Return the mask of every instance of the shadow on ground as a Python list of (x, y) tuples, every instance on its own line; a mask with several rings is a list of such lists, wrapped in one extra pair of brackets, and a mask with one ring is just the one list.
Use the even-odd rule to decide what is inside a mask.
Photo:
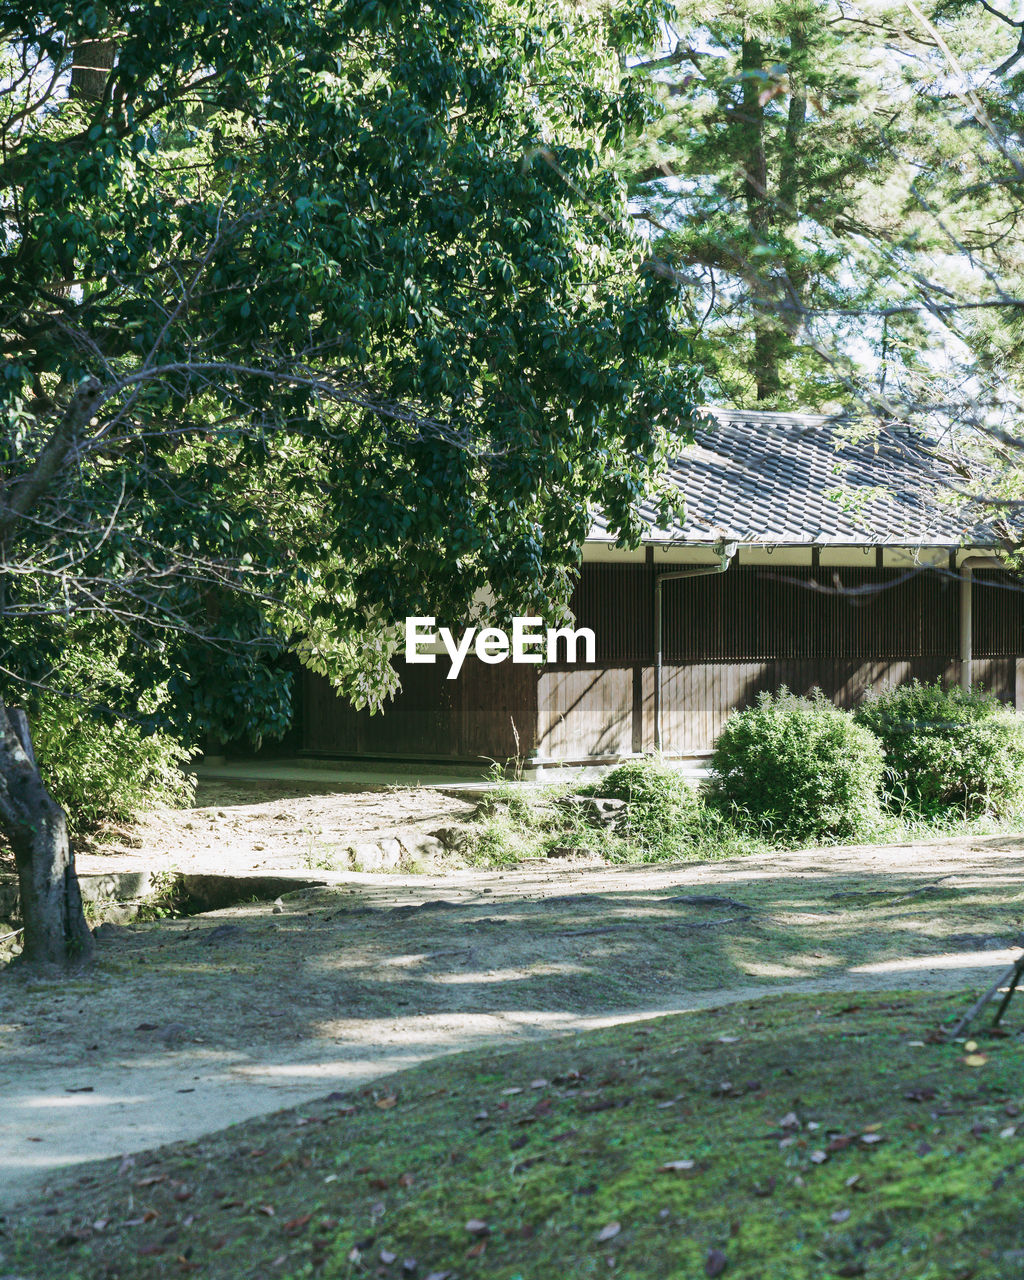
[(813, 851), (698, 866), (462, 873), (443, 879), (355, 876), (350, 883), (289, 894), (278, 908), (260, 902), (186, 920), (165, 920), (135, 929), (103, 929), (94, 970), (64, 983), (0, 975), (0, 1085), (5, 1099), (0, 1118), (0, 1160), (13, 1174), (10, 1195), (64, 1163), (132, 1150), (204, 1131), (444, 1052), (651, 1013), (699, 1007), (776, 990), (978, 986), (1009, 962), (1024, 916), (1024, 840), (993, 837), (910, 849)]

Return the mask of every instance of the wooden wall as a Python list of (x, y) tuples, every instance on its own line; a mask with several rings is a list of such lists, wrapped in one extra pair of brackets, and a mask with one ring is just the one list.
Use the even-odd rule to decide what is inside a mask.
[(347, 756), (362, 755), (407, 758), (496, 759), (503, 763), (517, 754), (516, 731), (520, 736), (519, 751), (526, 756), (536, 747), (537, 687), (536, 668), (509, 664), (488, 665), (468, 656), (457, 680), (447, 680), (448, 661), (441, 657), (435, 665), (401, 665), (402, 692), (378, 715), (356, 710), (337, 696), (327, 680), (308, 671), (303, 674), (304, 750), (312, 754)]
[[(751, 705), (761, 691), (783, 686), (803, 695), (818, 687), (841, 706), (853, 706), (869, 694), (913, 679), (958, 681), (959, 581), (951, 573), (868, 568), (820, 569), (732, 568), (724, 574), (664, 584), (663, 746), (672, 753), (698, 755), (708, 752), (730, 711)], [(653, 749), (654, 641), (651, 600), (655, 570), (647, 566), (587, 565), (573, 601), (578, 624), (594, 627), (599, 665), (592, 668), (545, 667), (539, 682), (538, 755), (550, 759), (612, 756)], [(1024, 590), (1005, 574), (975, 574), (973, 680), (1008, 702), (1017, 703), (1017, 655), (1024, 655)]]
[[(663, 703), (664, 749), (684, 755), (707, 753), (730, 711), (751, 704), (759, 692), (784, 685), (801, 694), (817, 686), (843, 706), (852, 706), (867, 694), (911, 679), (957, 681), (959, 585), (954, 574), (881, 569), (732, 568), (725, 574), (665, 584)], [(615, 757), (653, 749), (653, 565), (587, 565), (572, 602), (578, 625), (595, 629), (598, 661), (594, 666), (483, 664), (469, 657), (457, 681), (446, 680), (447, 660), (404, 668), (402, 694), (379, 716), (351, 710), (318, 676), (304, 675), (304, 749), (315, 754), (506, 760), (518, 753), (553, 760)], [(1024, 703), (1024, 592), (1003, 574), (977, 573), (974, 590), (974, 680), (1009, 702)]]
[[(695, 756), (709, 752), (730, 711), (751, 705), (762, 690), (774, 691), (784, 684), (795, 693), (806, 695), (818, 687), (841, 707), (853, 707), (867, 696), (916, 678), (929, 682), (939, 678), (949, 685), (959, 681), (960, 663), (943, 659), (857, 661), (853, 660), (795, 660), (752, 663), (689, 664), (668, 666), (663, 671), (662, 722), (664, 751)], [(1015, 701), (1016, 661), (1011, 658), (976, 660), (972, 665), (973, 680), (1011, 703)], [(653, 668), (645, 672), (644, 715), (644, 750), (653, 750)]]

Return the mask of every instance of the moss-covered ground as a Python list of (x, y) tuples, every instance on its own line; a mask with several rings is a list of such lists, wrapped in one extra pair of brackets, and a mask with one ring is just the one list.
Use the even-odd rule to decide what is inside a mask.
[(971, 1043), (947, 1043), (937, 1031), (965, 1010), (970, 995), (900, 993), (785, 997), (442, 1059), (344, 1095), (120, 1162), (92, 1166), (22, 1215), (9, 1215), (0, 1238), (0, 1276), (78, 1280), (192, 1275), (229, 1280), (281, 1277), (531, 1280), (601, 1276), (653, 1280), (721, 1275), (761, 1280), (862, 1276), (888, 1280), (957, 1280), (1024, 1277), (1024, 999), (1011, 1004), (1004, 1034), (995, 1037), (979, 1019)]

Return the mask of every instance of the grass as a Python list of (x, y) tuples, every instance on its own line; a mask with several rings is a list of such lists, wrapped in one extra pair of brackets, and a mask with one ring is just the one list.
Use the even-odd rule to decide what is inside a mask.
[(545, 1280), (549, 1277), (669, 1280), (723, 1274), (730, 1280), (817, 1280), (840, 1275), (899, 1280), (1011, 1280), (1024, 1270), (1024, 1048), (1020, 1031), (1024, 997), (1011, 1007), (1005, 1039), (975, 1031), (977, 1047), (942, 1042), (934, 1029), (963, 1012), (968, 996), (898, 994), (782, 997), (435, 1061), (363, 1089), (126, 1161), (100, 1164), (25, 1217), (11, 1217), (0, 1240), (0, 1272), (45, 1280), (202, 1276), (211, 1280), (451, 1276), (451, 1280)]
[[(736, 857), (763, 855), (774, 849), (804, 847), (784, 839), (766, 823), (737, 826), (693, 793), (675, 813), (667, 801), (659, 811), (645, 813), (628, 804), (617, 830), (593, 822), (584, 808), (564, 803), (571, 795), (602, 796), (608, 794), (601, 782), (572, 786), (524, 787), (514, 782), (499, 782), (481, 805), (475, 820), (463, 827), (457, 857), (465, 865), (487, 868), (511, 867), (522, 861), (577, 854), (600, 858), (609, 863), (707, 862)], [(926, 816), (906, 807), (901, 812), (882, 811), (869, 839), (841, 843), (900, 843), (958, 836), (983, 836), (1018, 832), (1024, 824), (1024, 814), (972, 815), (954, 806)]]

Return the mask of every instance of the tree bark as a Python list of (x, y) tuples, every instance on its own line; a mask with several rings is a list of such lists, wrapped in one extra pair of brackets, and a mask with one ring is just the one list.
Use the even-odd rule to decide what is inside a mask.
[(35, 762), (25, 714), (0, 702), (0, 824), (14, 852), (18, 875), (24, 944), (18, 964), (41, 968), (66, 968), (87, 962), (92, 953), (92, 937), (85, 919), (65, 813), (47, 791)]
[(70, 88), (71, 95), (86, 101), (99, 102), (103, 98), (110, 72), (113, 68), (117, 46), (116, 40), (92, 40), (82, 42), (74, 49)]
[[(761, 244), (767, 231), (775, 221), (776, 211), (768, 190), (769, 178), (764, 138), (765, 105), (761, 98), (764, 83), (755, 74), (763, 71), (764, 52), (760, 41), (747, 28), (744, 33), (741, 50), (743, 113), (743, 194), (752, 245)], [(781, 389), (779, 321), (774, 313), (771, 283), (758, 269), (755, 290), (757, 294), (752, 322), (754, 354), (753, 360), (757, 401), (773, 400)]]

